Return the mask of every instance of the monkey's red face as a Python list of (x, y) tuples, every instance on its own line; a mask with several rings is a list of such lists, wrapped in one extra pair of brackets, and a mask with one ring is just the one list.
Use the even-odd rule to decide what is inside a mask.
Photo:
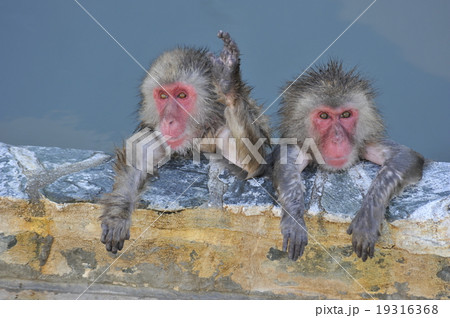
[(319, 137), (319, 149), (326, 164), (336, 169), (344, 168), (350, 160), (354, 160), (353, 150), (354, 144), (353, 139), (358, 119), (358, 110), (350, 107), (341, 107), (336, 109), (326, 106), (320, 106), (311, 113), (312, 128), (315, 135)]
[(158, 87), (153, 90), (153, 95), (156, 105), (160, 121), (160, 129), (162, 134), (170, 138), (167, 142), (172, 149), (176, 149), (182, 147), (185, 141), (193, 137), (189, 135), (188, 128), (188, 122), (190, 118), (195, 110), (197, 95), (194, 87), (180, 82), (176, 82), (159, 87)]

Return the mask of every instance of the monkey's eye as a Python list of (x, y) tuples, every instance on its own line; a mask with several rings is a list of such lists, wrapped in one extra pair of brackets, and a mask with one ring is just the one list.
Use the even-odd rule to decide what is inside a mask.
[(351, 112), (347, 111), (346, 111), (341, 114), (341, 118), (347, 118), (351, 117)]
[(187, 97), (187, 94), (183, 92), (180, 93), (176, 96), (181, 99), (183, 99)]
[(330, 116), (326, 113), (324, 112), (322, 113), (318, 116), (322, 119), (328, 119), (329, 117)]
[(167, 99), (168, 97), (168, 95), (166, 93), (162, 92), (161, 92), (159, 96), (161, 100), (162, 99)]

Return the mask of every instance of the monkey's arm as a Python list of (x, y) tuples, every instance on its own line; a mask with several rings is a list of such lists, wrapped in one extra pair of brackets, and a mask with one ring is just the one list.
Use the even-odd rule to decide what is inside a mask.
[(353, 234), (352, 239), (353, 248), (357, 255), (364, 261), (369, 257), (373, 257), (375, 243), (380, 235), (381, 225), (384, 218), (385, 210), (388, 205), (391, 198), (406, 186), (416, 182), (421, 179), (423, 170), (424, 158), (418, 153), (402, 145), (389, 141), (385, 141), (381, 143), (367, 146), (364, 158), (375, 163), (382, 165), (381, 169), (376, 176), (363, 200), (362, 206), (356, 215), (347, 231), (348, 234)]
[[(240, 71), (240, 53), (237, 44), (233, 41), (228, 33), (219, 31), (218, 37), (222, 39), (224, 43), (223, 49), (219, 57), (210, 56), (213, 63), (213, 72), (218, 84), (218, 90), (226, 106), (225, 115), (227, 126), (229, 133), (227, 137), (236, 138), (236, 153), (228, 157), (236, 157), (236, 162), (232, 162), (244, 169), (248, 172), (248, 178), (259, 174), (260, 170), (260, 164), (265, 164), (265, 146), (269, 141), (269, 133), (268, 124), (266, 116), (260, 116), (260, 108), (253, 99), (250, 98), (250, 88), (242, 81)], [(258, 118), (257, 123), (253, 122)]]
[(107, 250), (115, 254), (119, 250), (123, 249), (124, 241), (130, 238), (131, 215), (134, 210), (140, 194), (144, 187), (148, 178), (147, 173), (136, 169), (126, 164), (125, 152), (123, 148), (117, 151), (117, 160), (115, 166), (116, 176), (112, 193), (105, 195), (102, 199), (102, 203), (104, 208), (101, 217), (100, 216), (102, 229), (101, 242), (105, 244)]
[(303, 216), (305, 211), (303, 182), (301, 176), (301, 171), (309, 164), (306, 160), (300, 164), (296, 162), (299, 157), (301, 151), (297, 145), (287, 145), (287, 153), (283, 153), (278, 145), (275, 149), (275, 165), (273, 175), (273, 182), (278, 194), (278, 198), (282, 208), (282, 216), (280, 225), (283, 238), (283, 251), (288, 251), (289, 258), (295, 261), (301, 257), (308, 242), (306, 227)]

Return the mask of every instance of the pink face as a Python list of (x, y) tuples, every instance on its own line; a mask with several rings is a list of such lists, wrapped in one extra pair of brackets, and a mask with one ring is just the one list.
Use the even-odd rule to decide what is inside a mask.
[(311, 116), (312, 128), (315, 135), (319, 136), (319, 149), (326, 164), (337, 169), (344, 167), (350, 158), (353, 148), (353, 136), (355, 132), (358, 119), (358, 110), (350, 107), (340, 107), (336, 109), (325, 105), (322, 105), (313, 111), (310, 116)]
[(194, 87), (180, 82), (176, 82), (153, 89), (153, 95), (160, 120), (160, 129), (162, 134), (170, 138), (167, 142), (172, 149), (175, 149), (183, 145), (185, 141), (192, 137), (187, 135), (186, 128), (191, 116), (195, 110), (197, 95)]

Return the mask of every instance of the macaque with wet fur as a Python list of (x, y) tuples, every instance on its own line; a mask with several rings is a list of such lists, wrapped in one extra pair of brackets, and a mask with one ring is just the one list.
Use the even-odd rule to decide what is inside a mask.
[[(265, 140), (264, 144), (268, 144), (268, 127), (267, 118), (263, 116), (253, 125), (254, 120), (261, 114), (260, 108), (250, 96), (250, 88), (241, 80), (239, 50), (236, 44), (227, 33), (220, 31), (218, 36), (225, 43), (222, 51), (218, 57), (204, 50), (191, 48), (178, 48), (164, 53), (155, 60), (141, 86), (142, 99), (139, 114), (141, 121), (137, 130), (148, 129), (159, 132), (168, 139), (167, 143), (173, 153), (187, 154), (199, 145), (195, 143), (196, 138), (220, 138), (224, 143), (202, 145), (201, 151), (213, 153), (219, 152), (233, 164), (241, 169), (250, 177), (258, 175), (263, 170), (260, 162), (245, 146), (245, 141), (254, 145), (261, 139)], [(115, 253), (123, 248), (125, 240), (130, 238), (131, 215), (139, 199), (139, 195), (145, 186), (149, 174), (126, 164), (125, 150), (117, 150), (116, 177), (112, 193), (106, 195), (102, 201), (104, 208), (101, 218), (102, 231), (101, 240), (106, 246), (107, 250)], [(156, 164), (166, 152), (162, 149), (157, 149), (152, 153)], [(227, 147), (229, 138), (236, 138), (236, 153), (232, 153), (232, 147)], [(264, 157), (264, 146), (258, 148), (258, 155)]]
[(301, 149), (302, 145), (306, 138), (312, 138), (317, 146), (323, 160), (317, 167), (330, 172), (346, 170), (363, 158), (382, 166), (363, 199), (362, 205), (348, 228), (347, 233), (352, 235), (353, 250), (363, 261), (374, 256), (374, 246), (379, 237), (385, 210), (392, 197), (406, 186), (421, 180), (424, 160), (420, 154), (404, 146), (385, 139), (383, 123), (374, 103), (375, 93), (369, 81), (361, 77), (355, 70), (345, 71), (341, 63), (332, 60), (327, 64), (312, 70), (293, 83), (288, 83), (289, 87), (284, 95), (280, 111), (281, 119), (281, 126), (280, 130), (282, 138), (296, 138), (297, 144), (286, 145), (285, 158), (279, 157), (282, 153), (279, 147), (275, 153), (274, 182), (283, 210), (281, 225), (281, 230), (283, 237), (283, 250), (288, 251), (289, 258), (295, 260), (302, 255), (308, 242), (306, 227), (303, 216), (305, 209), (301, 172), (309, 163), (317, 163), (318, 159)]

